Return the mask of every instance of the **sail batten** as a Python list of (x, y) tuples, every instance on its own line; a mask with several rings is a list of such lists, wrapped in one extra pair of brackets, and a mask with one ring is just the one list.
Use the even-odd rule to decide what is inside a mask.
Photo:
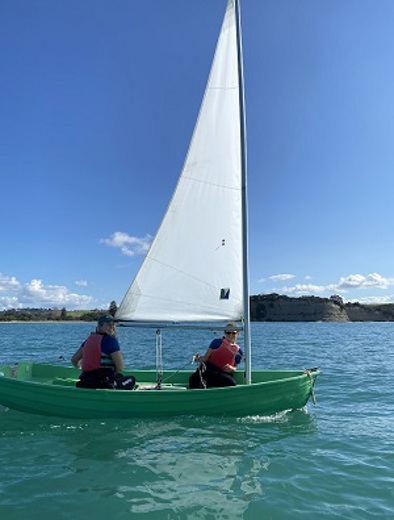
[(119, 320), (142, 321), (211, 321), (242, 320), (244, 312), (243, 268), (242, 183), (241, 131), (239, 99), (240, 93), (238, 69), (237, 32), (234, 0), (229, 0), (200, 110), (181, 174), (166, 213), (138, 273), (121, 303), (116, 316)]

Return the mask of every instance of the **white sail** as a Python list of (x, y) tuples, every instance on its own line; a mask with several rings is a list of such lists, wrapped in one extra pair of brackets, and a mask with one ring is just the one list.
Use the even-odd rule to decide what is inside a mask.
[(184, 166), (172, 199), (148, 253), (136, 277), (127, 292), (118, 310), (116, 318), (122, 320), (147, 321), (200, 321), (241, 320), (243, 315), (242, 197), (240, 115), (236, 21), (234, 0), (229, 0), (219, 38), (207, 86)]

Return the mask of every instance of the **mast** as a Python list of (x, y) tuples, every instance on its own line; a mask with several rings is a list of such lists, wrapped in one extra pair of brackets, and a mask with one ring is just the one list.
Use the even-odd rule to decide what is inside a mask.
[(242, 223), (243, 228), (242, 233), (243, 275), (243, 281), (244, 337), (244, 349), (246, 358), (245, 365), (246, 383), (251, 385), (251, 346), (250, 323), (250, 306), (249, 283), (249, 268), (248, 221), (248, 206), (247, 183), (247, 161), (246, 128), (245, 104), (244, 89), (243, 63), (242, 42), (241, 20), (240, 5), (240, 0), (234, 0), (235, 6), (238, 65), (239, 97), (240, 115), (241, 164), (242, 200)]

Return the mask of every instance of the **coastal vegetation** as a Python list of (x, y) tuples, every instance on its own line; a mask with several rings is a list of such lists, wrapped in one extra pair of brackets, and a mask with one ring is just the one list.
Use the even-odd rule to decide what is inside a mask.
[(394, 321), (394, 304), (389, 303), (385, 304), (361, 304), (357, 302), (351, 303), (345, 303), (340, 295), (333, 295), (329, 298), (324, 298), (313, 296), (292, 297), (276, 294), (269, 294), (267, 295), (261, 295), (251, 296), (251, 317), (252, 321), (293, 322), (312, 322), (316, 321), (329, 322), (357, 322)]
[[(344, 303), (340, 296), (334, 295), (329, 298), (322, 298), (314, 296), (290, 297), (277, 294), (251, 296), (250, 300), (252, 321), (297, 322), (314, 321), (337, 322), (362, 321), (394, 321), (394, 304), (380, 304), (368, 305), (357, 303)], [(73, 321), (92, 322), (97, 320), (100, 315), (107, 313), (114, 316), (117, 309), (116, 301), (112, 301), (107, 309), (79, 310), (68, 310), (64, 307), (60, 309), (56, 308), (31, 308), (9, 309), (0, 311), (0, 322), (6, 322)]]
[(0, 311), (0, 322), (9, 322), (16, 321), (20, 322), (57, 321), (84, 321), (88, 322), (97, 321), (98, 317), (103, 314), (110, 314), (114, 316), (117, 310), (117, 305), (115, 301), (112, 301), (107, 309), (81, 310), (67, 310), (64, 306), (62, 309), (54, 308), (31, 308), (9, 309)]

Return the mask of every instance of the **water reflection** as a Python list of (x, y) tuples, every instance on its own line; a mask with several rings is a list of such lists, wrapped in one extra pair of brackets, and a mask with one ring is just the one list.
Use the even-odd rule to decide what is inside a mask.
[(87, 492), (86, 484), (91, 478), (91, 467), (97, 467), (97, 463), (106, 463), (106, 479), (115, 495), (133, 513), (150, 513), (149, 518), (184, 518), (181, 511), (193, 512), (193, 518), (211, 518), (220, 519), (242, 517), (252, 502), (260, 500), (264, 494), (263, 482), (269, 475), (271, 461), (283, 454), (283, 440), (292, 436), (311, 434), (316, 430), (315, 418), (301, 411), (294, 414), (273, 418), (270, 423), (260, 421), (256, 418), (244, 419), (181, 418), (170, 421), (123, 421), (114, 426), (110, 423), (75, 423), (72, 436), (70, 433), (71, 424), (59, 426), (68, 442), (63, 446), (73, 456), (75, 475), (83, 475), (81, 492)]
[[(16, 499), (28, 482), (30, 499), (34, 499), (46, 489), (51, 493), (57, 493), (60, 484), (65, 502), (73, 502), (76, 492), (84, 496), (84, 504), (94, 500), (97, 508), (109, 503), (119, 511), (123, 511), (125, 519), (127, 514), (149, 514), (149, 519), (223, 519), (243, 518), (252, 506), (264, 500), (267, 482), (272, 478), (272, 465), (283, 459), (298, 446), (300, 436), (314, 435), (317, 429), (315, 418), (304, 411), (277, 415), (270, 418), (255, 417), (234, 419), (228, 418), (184, 417), (171, 420), (77, 421), (32, 416), (11, 411), (5, 413), (7, 428), (1, 431), (0, 448), (4, 448), (4, 460), (10, 456), (9, 447), (18, 436), (18, 452), (24, 456), (17, 461), (18, 471), (24, 473), (24, 480), (15, 474), (9, 485), (4, 478), (4, 489)], [(43, 489), (42, 479), (44, 475), (49, 480)], [(35, 468), (40, 468), (40, 477)]]

